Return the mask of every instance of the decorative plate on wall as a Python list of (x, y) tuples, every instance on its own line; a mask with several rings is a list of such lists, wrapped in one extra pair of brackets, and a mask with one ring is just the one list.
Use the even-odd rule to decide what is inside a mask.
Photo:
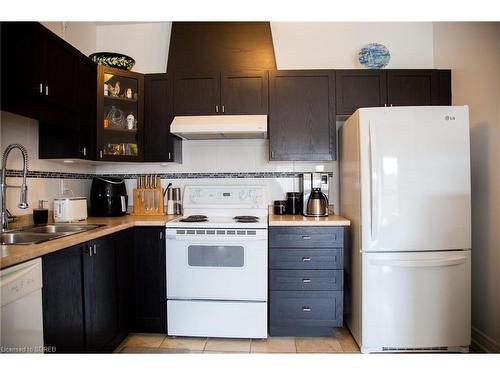
[(135, 60), (129, 56), (111, 52), (98, 52), (90, 55), (89, 58), (99, 65), (102, 65), (117, 68), (126, 70), (130, 70), (135, 64)]
[(360, 64), (370, 69), (380, 69), (384, 67), (389, 63), (390, 59), (390, 53), (386, 46), (378, 43), (370, 43), (360, 49), (359, 54), (359, 60)]

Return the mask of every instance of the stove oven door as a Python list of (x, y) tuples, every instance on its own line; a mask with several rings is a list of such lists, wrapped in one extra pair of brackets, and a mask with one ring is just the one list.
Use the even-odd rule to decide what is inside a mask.
[(267, 301), (267, 230), (205, 229), (167, 229), (166, 250), (167, 276), (167, 298), (171, 300), (224, 300), (247, 301)]

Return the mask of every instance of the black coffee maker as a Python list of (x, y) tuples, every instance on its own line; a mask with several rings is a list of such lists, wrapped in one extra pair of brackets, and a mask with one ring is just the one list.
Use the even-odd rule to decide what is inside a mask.
[(128, 197), (126, 191), (125, 183), (123, 179), (97, 176), (93, 178), (91, 187), (90, 202), (90, 206), (91, 216), (120, 216), (125, 215), (127, 211)]

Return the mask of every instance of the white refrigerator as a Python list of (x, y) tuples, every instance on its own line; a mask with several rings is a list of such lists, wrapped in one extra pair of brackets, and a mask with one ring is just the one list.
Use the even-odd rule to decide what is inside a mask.
[(356, 111), (340, 129), (340, 192), (341, 214), (351, 220), (350, 246), (346, 263), (346, 322), (362, 352), (437, 351), (466, 352), (470, 343), (471, 237), (469, 118), (467, 106), (429, 106), (419, 107), (363, 108)]

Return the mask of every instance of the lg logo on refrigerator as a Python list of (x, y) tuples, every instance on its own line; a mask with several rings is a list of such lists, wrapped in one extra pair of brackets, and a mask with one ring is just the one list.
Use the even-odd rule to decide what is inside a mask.
[(446, 115), (445, 118), (446, 121), (455, 120), (455, 117), (453, 116)]

